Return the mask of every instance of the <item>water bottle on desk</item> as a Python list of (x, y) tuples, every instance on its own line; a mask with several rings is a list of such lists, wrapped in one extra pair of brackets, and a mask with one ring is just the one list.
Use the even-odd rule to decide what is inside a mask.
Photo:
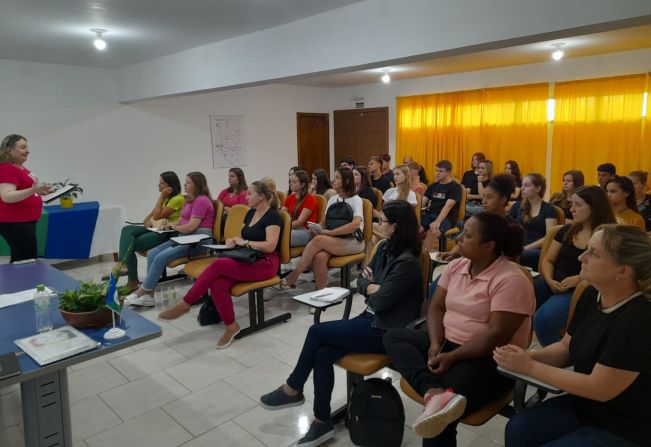
[(44, 333), (53, 329), (53, 324), (50, 312), (51, 304), (50, 293), (46, 290), (44, 285), (40, 284), (37, 285), (33, 300), (36, 317), (36, 328), (38, 333)]

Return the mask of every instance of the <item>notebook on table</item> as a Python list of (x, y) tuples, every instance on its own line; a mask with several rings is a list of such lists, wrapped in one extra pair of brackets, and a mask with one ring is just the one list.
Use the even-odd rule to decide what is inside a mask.
[(51, 331), (16, 340), (15, 344), (40, 365), (43, 366), (68, 357), (94, 349), (98, 348), (100, 344), (79, 331), (70, 326), (65, 326)]

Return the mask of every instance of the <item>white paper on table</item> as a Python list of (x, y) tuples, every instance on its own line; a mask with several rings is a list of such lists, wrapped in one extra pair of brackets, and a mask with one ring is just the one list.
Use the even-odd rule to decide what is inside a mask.
[(151, 231), (156, 233), (160, 233), (175, 232), (175, 230), (169, 229), (155, 228), (151, 227), (146, 229), (149, 231)]
[(204, 239), (212, 237), (210, 235), (204, 234), (192, 234), (194, 235), (179, 236), (170, 238), (170, 240), (182, 245), (196, 243)]
[(324, 307), (330, 304), (336, 303), (341, 301), (350, 294), (350, 290), (345, 288), (337, 287), (329, 287), (318, 290), (291, 297), (295, 300), (315, 307)]
[[(36, 288), (32, 288), (34, 289), (25, 290), (18, 292), (7, 294), (0, 294), (0, 308), (8, 307), (13, 305), (32, 300), (36, 292)], [(54, 292), (51, 288), (45, 287), (46, 292), (53, 294)]]

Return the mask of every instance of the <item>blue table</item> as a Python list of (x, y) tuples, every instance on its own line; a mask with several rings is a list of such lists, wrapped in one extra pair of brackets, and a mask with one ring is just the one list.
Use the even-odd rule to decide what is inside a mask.
[[(98, 349), (84, 353), (41, 367), (27, 355), (19, 355), (19, 362), (23, 373), (0, 381), (0, 388), (20, 382), (23, 407), (23, 418), (26, 447), (47, 446), (72, 446), (72, 440), (70, 424), (70, 408), (67, 378), (67, 367), (161, 336), (161, 328), (138, 314), (127, 309), (123, 309), (120, 327), (126, 331), (126, 336), (120, 339), (108, 341), (102, 338), (107, 328), (82, 331), (102, 346)], [(33, 288), (40, 283), (58, 291), (77, 288), (79, 282), (41, 261), (32, 263), (19, 265), (11, 264), (0, 265), (0, 293), (11, 293)], [(35, 334), (35, 316), (32, 300), (0, 309), (0, 354), (11, 352), (20, 351), (13, 341)], [(58, 311), (52, 311), (52, 317), (55, 327), (60, 327), (66, 324)]]

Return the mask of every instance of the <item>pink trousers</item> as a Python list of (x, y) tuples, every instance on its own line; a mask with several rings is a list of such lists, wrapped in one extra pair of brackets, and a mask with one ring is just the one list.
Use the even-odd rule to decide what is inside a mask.
[(229, 258), (218, 258), (201, 274), (183, 299), (186, 303), (191, 305), (196, 302), (210, 289), (213, 302), (226, 326), (235, 322), (233, 303), (230, 291), (235, 284), (242, 282), (267, 280), (277, 274), (279, 264), (278, 253), (266, 253), (264, 258), (253, 264), (239, 262)]

